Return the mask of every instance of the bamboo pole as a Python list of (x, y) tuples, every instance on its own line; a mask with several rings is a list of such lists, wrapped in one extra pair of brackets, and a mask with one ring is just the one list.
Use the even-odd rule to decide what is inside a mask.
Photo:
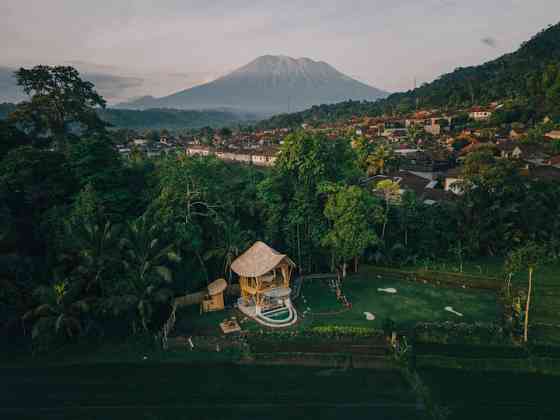
[(524, 331), (524, 342), (526, 343), (528, 340), (528, 330), (529, 314), (530, 304), (532, 289), (532, 280), (533, 268), (529, 266), (529, 275), (528, 294), (526, 302), (525, 314)]

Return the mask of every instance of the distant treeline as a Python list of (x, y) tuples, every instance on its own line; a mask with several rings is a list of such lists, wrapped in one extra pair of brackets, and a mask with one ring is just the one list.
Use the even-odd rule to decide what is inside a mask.
[[(249, 113), (237, 113), (226, 111), (216, 111), (212, 110), (206, 111), (161, 109), (137, 110), (115, 109), (100, 109), (98, 113), (102, 120), (107, 122), (116, 128), (145, 129), (196, 129), (204, 127), (209, 127), (218, 128), (226, 126), (231, 126), (239, 124), (246, 124), (257, 120), (257, 116)], [(15, 104), (9, 103), (0, 103), (0, 119), (4, 119), (16, 108)]]
[(118, 128), (153, 129), (161, 129), (200, 128), (208, 126), (216, 128), (235, 125), (241, 123), (247, 123), (258, 119), (255, 115), (244, 113), (245, 114), (226, 111), (216, 111), (212, 110), (206, 111), (163, 109), (135, 110), (106, 109), (98, 111), (100, 116), (103, 120)]

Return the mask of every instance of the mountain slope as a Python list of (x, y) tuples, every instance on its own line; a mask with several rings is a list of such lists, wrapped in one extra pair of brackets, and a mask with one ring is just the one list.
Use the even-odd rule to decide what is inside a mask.
[(391, 95), (383, 104), (387, 105), (414, 106), (417, 101), (420, 106), (468, 106), (474, 104), (482, 104), (497, 100), (525, 98), (534, 106), (545, 112), (551, 109), (559, 103), (552, 96), (560, 92), (560, 23), (542, 31), (523, 44), (516, 52), (504, 55), (494, 60), (481, 65), (457, 69), (453, 72), (442, 76), (433, 82), (411, 91)]
[(511, 109), (519, 108), (530, 119), (540, 118), (546, 115), (560, 120), (560, 22), (540, 32), (514, 52), (477, 66), (460, 68), (416, 89), (405, 92), (395, 93), (377, 102), (347, 101), (336, 104), (315, 106), (301, 112), (278, 115), (261, 122), (259, 126), (268, 128), (292, 126), (297, 126), (304, 122), (316, 122), (346, 119), (352, 116), (379, 115), (388, 112), (409, 112), (417, 108), (456, 108), (487, 104), (491, 102), (512, 99)]
[(260, 57), (243, 67), (212, 82), (160, 98), (147, 97), (118, 106), (122, 108), (143, 109), (154, 108), (199, 109), (213, 109), (226, 108), (268, 114), (281, 112), (302, 110), (316, 104), (333, 103), (351, 99), (375, 100), (384, 97), (386, 93), (346, 76), (324, 62), (317, 62), (307, 58), (294, 59), (289, 57), (268, 55)]

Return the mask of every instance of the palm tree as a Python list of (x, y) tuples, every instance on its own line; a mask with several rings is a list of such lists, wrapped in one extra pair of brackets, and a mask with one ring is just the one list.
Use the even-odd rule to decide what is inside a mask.
[(33, 321), (33, 326), (31, 334), (33, 340), (35, 340), (52, 335), (56, 336), (62, 334), (67, 338), (72, 338), (82, 332), (82, 326), (81, 315), (89, 311), (89, 303), (84, 299), (75, 299), (75, 294), (70, 292), (68, 283), (66, 281), (54, 283), (51, 287), (43, 286), (36, 289), (33, 296), (40, 302), (39, 305), (25, 313), (22, 318), (23, 321)]
[(248, 247), (250, 241), (249, 232), (243, 230), (240, 225), (240, 221), (236, 220), (230, 223), (224, 222), (220, 224), (223, 230), (223, 234), (220, 239), (221, 239), (216, 248), (212, 249), (205, 253), (205, 259), (210, 259), (215, 258), (223, 261), (224, 275), (230, 283), (231, 281), (231, 272), (230, 267), (234, 259), (241, 254), (242, 251)]
[[(167, 232), (157, 224), (150, 221), (149, 217), (145, 215), (128, 225), (127, 234), (121, 241), (123, 264), (127, 272), (121, 285), (122, 293), (105, 299), (103, 305), (105, 309), (111, 309), (115, 314), (131, 307), (135, 308), (144, 331), (148, 331), (156, 306), (170, 303), (174, 295), (173, 291), (166, 287), (172, 282), (172, 273), (168, 266), (171, 262), (181, 261), (175, 250), (175, 245), (167, 240)], [(135, 321), (132, 328), (136, 331)]]
[(89, 293), (93, 287), (98, 287), (103, 294), (104, 290), (103, 280), (106, 275), (115, 265), (119, 259), (118, 255), (120, 239), (120, 229), (107, 221), (104, 223), (86, 222), (79, 224), (69, 224), (67, 228), (67, 232), (70, 239), (72, 248), (77, 251), (79, 262), (76, 268), (84, 282), (83, 287)]
[(387, 224), (389, 219), (390, 203), (400, 199), (400, 187), (398, 183), (389, 179), (384, 179), (386, 180), (381, 181), (376, 185), (375, 189), (382, 193), (385, 201), (385, 214), (384, 212), (382, 231), (381, 238), (384, 239), (386, 231)]
[(392, 150), (389, 146), (381, 145), (376, 148), (374, 152), (368, 156), (366, 160), (367, 168), (367, 172), (369, 176), (384, 174), (386, 171), (387, 167), (391, 166), (394, 161), (394, 155)]

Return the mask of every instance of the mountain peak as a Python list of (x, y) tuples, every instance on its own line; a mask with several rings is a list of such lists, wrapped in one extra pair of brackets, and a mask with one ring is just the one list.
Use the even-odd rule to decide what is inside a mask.
[(121, 107), (142, 108), (149, 107), (188, 109), (203, 109), (228, 108), (269, 115), (274, 113), (298, 110), (325, 103), (339, 102), (350, 99), (361, 100), (374, 100), (386, 96), (384, 92), (348, 77), (323, 61), (315, 61), (309, 57), (294, 58), (284, 55), (269, 55), (258, 57), (244, 66), (212, 82), (194, 87), (154, 101), (138, 101), (121, 105)]
[(338, 73), (332, 66), (320, 61), (315, 61), (307, 57), (295, 58), (284, 55), (264, 55), (255, 59), (246, 65), (234, 71), (231, 75), (238, 76), (243, 74), (260, 75), (274, 74), (279, 75), (292, 75), (300, 73), (306, 73), (306, 74), (319, 72), (320, 73), (329, 72), (333, 74)]

